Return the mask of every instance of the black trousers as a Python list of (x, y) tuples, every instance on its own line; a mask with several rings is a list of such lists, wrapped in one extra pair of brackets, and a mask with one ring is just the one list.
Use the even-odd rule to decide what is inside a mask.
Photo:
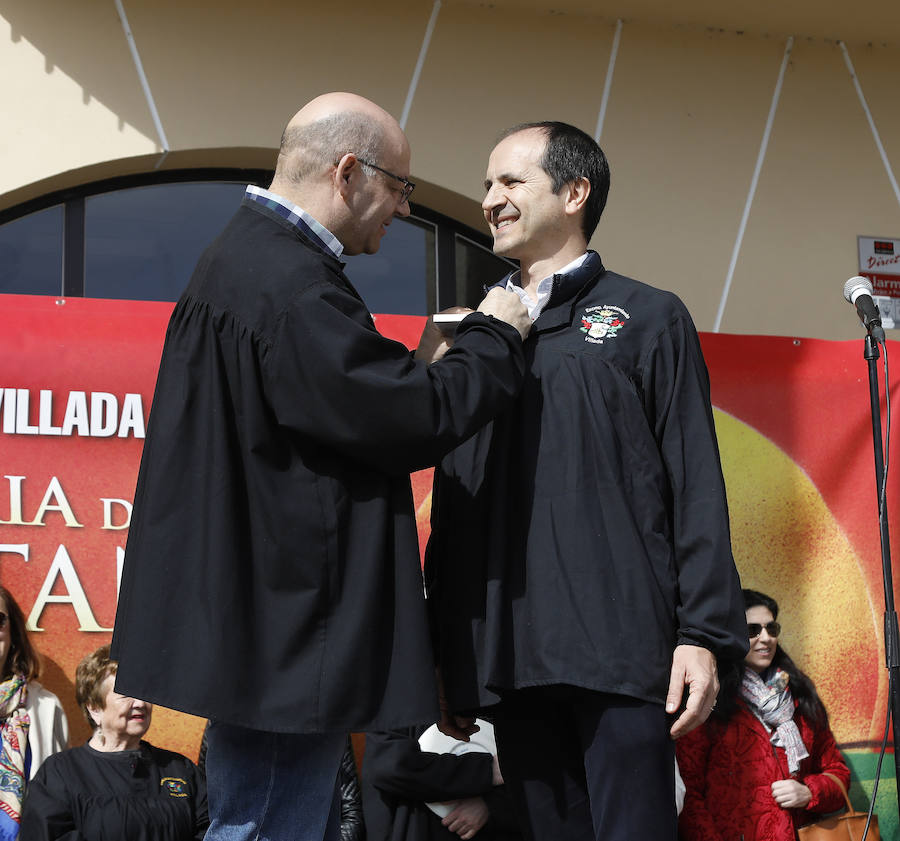
[(677, 836), (674, 784), (674, 747), (668, 733), (669, 721), (662, 705), (576, 687), (557, 685), (516, 690), (507, 694), (495, 711), (494, 722), (499, 761), (506, 786), (523, 819), (523, 836), (531, 841), (673, 841)]

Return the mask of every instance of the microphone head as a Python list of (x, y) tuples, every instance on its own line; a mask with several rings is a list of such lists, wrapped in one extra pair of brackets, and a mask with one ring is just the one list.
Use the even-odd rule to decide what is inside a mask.
[(871, 297), (874, 293), (873, 285), (870, 280), (862, 276), (855, 276), (848, 279), (844, 285), (843, 292), (843, 296), (849, 303), (854, 304), (857, 297), (861, 294), (867, 294)]

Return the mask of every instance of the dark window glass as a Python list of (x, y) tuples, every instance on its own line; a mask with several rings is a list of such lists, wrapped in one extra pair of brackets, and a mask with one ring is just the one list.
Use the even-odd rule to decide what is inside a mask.
[(14, 220), (0, 227), (0, 293), (51, 295), (62, 295), (63, 219), (63, 205), (57, 205)]
[(220, 232), (239, 206), (245, 187), (242, 183), (182, 182), (139, 187), (88, 197), (85, 204), (85, 295), (89, 297), (140, 300), (176, 301), (187, 284), (201, 252)]
[(342, 258), (346, 263), (346, 274), (365, 302), (371, 313), (407, 315), (423, 315), (433, 312), (436, 286), (435, 226), (418, 218), (394, 219), (387, 231), (376, 254), (348, 256)]
[(516, 264), (504, 258), (496, 256), (491, 250), (458, 233), (455, 237), (455, 253), (457, 305), (475, 308), (484, 296), (484, 287), (493, 285), (517, 268)]

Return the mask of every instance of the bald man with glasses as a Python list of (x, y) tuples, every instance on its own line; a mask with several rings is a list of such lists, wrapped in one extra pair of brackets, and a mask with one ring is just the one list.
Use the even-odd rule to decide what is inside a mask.
[(429, 326), (417, 355), (379, 334), (362, 299), (343, 272), (342, 254), (375, 254), (392, 221), (410, 215), (410, 147), (396, 120), (371, 101), (344, 92), (317, 97), (294, 116), (283, 133), (274, 180), (268, 190), (250, 186), (233, 219), (202, 257), (169, 323), (135, 498), (111, 655), (119, 662), (116, 691), (210, 719), (207, 760), (211, 825), (206, 841), (335, 838), (339, 816), (335, 779), (348, 732), (396, 728), (436, 718), (438, 707), (423, 595), (409, 472), (435, 463), (511, 403), (523, 377), (522, 339), (531, 323), (517, 296), (499, 290), (460, 323), (455, 346), (439, 363), (427, 364), (443, 338)]

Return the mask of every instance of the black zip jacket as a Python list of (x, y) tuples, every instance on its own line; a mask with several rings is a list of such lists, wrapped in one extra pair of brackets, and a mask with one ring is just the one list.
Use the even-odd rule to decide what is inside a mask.
[(744, 610), (730, 544), (728, 512), (710, 401), (708, 376), (692, 319), (677, 296), (607, 271), (593, 251), (579, 269), (554, 278), (550, 299), (525, 342), (526, 380), (515, 405), (446, 457), (436, 475), (426, 572), (439, 658), (450, 705), (459, 711), (493, 705), (503, 690), (539, 685), (568, 684), (662, 703), (666, 696), (674, 646), (680, 643), (700, 645), (723, 657), (742, 657), (747, 649)]

